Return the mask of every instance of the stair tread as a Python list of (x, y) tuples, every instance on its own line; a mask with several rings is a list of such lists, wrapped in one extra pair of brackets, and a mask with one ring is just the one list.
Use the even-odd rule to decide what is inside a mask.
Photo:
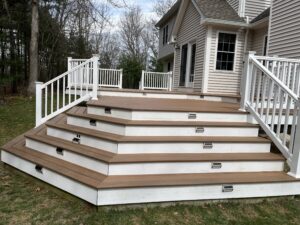
[(196, 126), (217, 127), (259, 127), (258, 125), (249, 123), (235, 122), (218, 122), (196, 121), (162, 121), (140, 120), (129, 120), (111, 117), (89, 114), (87, 112), (87, 108), (85, 107), (74, 107), (66, 113), (69, 116), (73, 116), (88, 119), (94, 119), (94, 120), (107, 122), (121, 125), (134, 126)]
[(179, 186), (202, 185), (242, 184), (261, 183), (288, 182), (300, 181), (292, 177), (283, 172), (259, 172), (237, 173), (219, 173), (189, 174), (145, 175), (129, 175), (107, 176), (85, 168), (45, 154), (29, 149), (24, 146), (24, 137), (20, 137), (18, 141), (11, 142), (10, 145), (3, 146), (3, 150), (23, 159), (42, 166), (50, 170), (74, 180), (97, 189), (120, 188), (154, 187), (165, 186)]
[(123, 97), (102, 96), (98, 100), (94, 100), (88, 101), (87, 106), (108, 107), (121, 109), (141, 111), (159, 111), (195, 112), (226, 113), (247, 114), (247, 112), (239, 111), (239, 104), (231, 103), (220, 102), (192, 100), (182, 99), (163, 99), (155, 98), (157, 99), (145, 98)]
[(131, 142), (137, 142), (135, 143), (142, 142), (219, 142), (223, 143), (227, 142), (244, 143), (270, 143), (270, 140), (260, 137), (226, 137), (220, 136), (222, 137), (206, 136), (124, 136), (95, 130), (67, 124), (65, 115), (59, 115), (59, 120), (54, 121), (52, 120), (46, 123), (47, 126), (69, 131), (87, 135), (92, 136), (97, 138), (101, 138), (116, 142), (124, 143)]
[(31, 162), (35, 164), (41, 165), (43, 167), (51, 170), (70, 178), (85, 184), (94, 188), (98, 188), (103, 180), (107, 177), (100, 173), (94, 171), (63, 160), (57, 158), (31, 149), (26, 147), (25, 146), (25, 140), (24, 135), (21, 139), (17, 140), (9, 145), (3, 146), (2, 149), (16, 156)]
[(225, 153), (221, 154), (215, 153), (201, 153), (193, 154), (195, 153), (179, 154), (166, 154), (162, 153), (156, 154), (116, 154), (108, 152), (104, 150), (94, 148), (74, 143), (57, 138), (46, 135), (44, 128), (41, 132), (35, 134), (25, 135), (25, 137), (56, 147), (60, 147), (66, 150), (109, 163), (125, 163), (168, 162), (207, 162), (230, 161), (284, 161), (285, 159), (281, 154), (271, 153)]

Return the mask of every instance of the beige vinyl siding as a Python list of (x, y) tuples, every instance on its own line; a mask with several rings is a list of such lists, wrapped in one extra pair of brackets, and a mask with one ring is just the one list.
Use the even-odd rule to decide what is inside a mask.
[[(208, 93), (222, 94), (226, 94), (239, 95), (240, 91), (240, 83), (243, 67), (244, 45), (245, 38), (245, 34), (243, 30), (229, 30), (224, 28), (218, 27), (219, 28), (214, 27), (212, 32), (211, 51), (209, 68), (208, 85)], [(218, 31), (223, 33), (230, 32), (228, 33), (236, 32), (237, 36), (235, 54), (234, 71), (224, 71), (216, 70), (217, 45), (218, 37)]]
[(245, 16), (248, 16), (250, 20), (250, 21), (256, 17), (260, 14), (266, 9), (271, 6), (271, 0), (244, 0), (246, 1), (245, 6)]
[(277, 55), (281, 57), (294, 58), (300, 58), (300, 1), (292, 0), (284, 0), (286, 1), (278, 0), (273, 1), (272, 11), (271, 26), (270, 33), (269, 48), (268, 55)]
[(252, 36), (251, 51), (255, 51), (256, 53), (256, 55), (263, 55), (264, 44), (265, 40), (265, 36), (269, 35), (268, 34), (268, 28), (266, 27), (258, 29), (252, 31)]
[(239, 0), (227, 0), (227, 1), (236, 12), (238, 13), (239, 7)]
[[(194, 83), (194, 88), (201, 89), (202, 85), (203, 70), (204, 58), (205, 47), (206, 33), (206, 27), (200, 24), (201, 18), (199, 13), (191, 1), (188, 6), (184, 17), (178, 32), (177, 41), (178, 46), (181, 48), (182, 45), (195, 41), (196, 41), (196, 49)], [(174, 79), (175, 88), (179, 86), (180, 69), (181, 63), (181, 50), (176, 48), (175, 56)]]
[(170, 45), (166, 43), (167, 44), (163, 45), (163, 29), (167, 24), (168, 26), (168, 36), (170, 39), (172, 31), (175, 23), (176, 17), (176, 15), (174, 15), (164, 26), (160, 27), (159, 34), (159, 57), (157, 58), (161, 59), (169, 55), (174, 53), (174, 49), (173, 45)]

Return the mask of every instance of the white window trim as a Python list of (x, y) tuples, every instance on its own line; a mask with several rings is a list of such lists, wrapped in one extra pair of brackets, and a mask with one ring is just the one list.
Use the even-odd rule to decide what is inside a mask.
[[(236, 64), (237, 48), (237, 42), (239, 38), (239, 33), (237, 32), (222, 30), (217, 30), (216, 35), (215, 53), (214, 62), (214, 67), (213, 71), (215, 72), (228, 73), (235, 73), (236, 71)], [(234, 57), (233, 66), (233, 70), (218, 70), (216, 69), (217, 59), (218, 47), (219, 33), (235, 34), (236, 36), (235, 46)]]

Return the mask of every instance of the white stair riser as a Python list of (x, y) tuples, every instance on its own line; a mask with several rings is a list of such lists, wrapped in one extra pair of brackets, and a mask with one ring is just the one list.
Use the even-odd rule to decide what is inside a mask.
[(92, 204), (97, 205), (97, 190), (76, 181), (68, 178), (45, 168), (42, 169), (43, 173), (37, 172), (35, 169), (36, 164), (30, 162), (7, 152), (1, 150), (1, 160), (5, 163), (22, 171), (45, 182), (65, 191), (82, 199)]
[[(126, 126), (107, 122), (99, 121), (96, 122), (96, 126), (90, 125), (90, 121), (89, 119), (71, 116), (68, 116), (67, 120), (68, 124), (82, 127), (97, 130), (111, 133), (120, 135), (131, 136), (223, 136), (258, 137), (258, 127), (214, 127), (180, 126), (138, 126), (128, 125)], [(196, 128), (204, 128), (204, 132), (196, 132)]]
[[(86, 135), (80, 135), (80, 144), (96, 148), (103, 150), (109, 151), (110, 152), (117, 153), (118, 149), (118, 144), (115, 142), (110, 141), (105, 139), (94, 138), (90, 136)], [(73, 132), (65, 131), (63, 130), (50, 127), (48, 127), (47, 130), (47, 135), (62, 139), (67, 140), (72, 142), (73, 138), (76, 137), (77, 133)]]
[(71, 151), (65, 150), (63, 151), (63, 155), (57, 153), (56, 151), (56, 147), (46, 144), (27, 138), (26, 141), (26, 147), (30, 148), (32, 149), (49, 155), (78, 165), (94, 171), (99, 172), (103, 174), (108, 175), (109, 168), (107, 163), (88, 157), (85, 156)]
[(212, 169), (212, 162), (172, 162), (150, 163), (133, 163), (111, 164), (109, 167), (109, 175), (135, 175), (158, 174), (180, 174), (203, 173), (215, 173), (238, 172), (260, 172), (283, 171), (284, 166), (284, 162), (280, 161), (272, 161), (274, 162), (266, 161), (261, 161), (245, 162), (242, 161), (238, 162), (220, 162), (223, 166), (219, 169)]
[(107, 189), (99, 190), (98, 197), (98, 205), (113, 205), (146, 203), (161, 202), (186, 201), (201, 200), (230, 199), (250, 198), (283, 196), (296, 195), (300, 195), (300, 182), (286, 182), (284, 183), (269, 183), (247, 184), (237, 184), (233, 185), (233, 192), (222, 192), (222, 185), (198, 185), (163, 187), (152, 187), (130, 188)]
[[(105, 107), (100, 107), (88, 106), (87, 110), (88, 114), (92, 114), (96, 115), (105, 116), (124, 119), (131, 120), (143, 120), (166, 121), (195, 121), (218, 122), (248, 122), (248, 114), (232, 113), (206, 113), (200, 112), (202, 113), (189, 112), (191, 113), (185, 112), (175, 112), (153, 111), (134, 111), (119, 109), (111, 108), (111, 114), (105, 113)], [(196, 114), (196, 119), (189, 119), (189, 113)]]
[(155, 143), (151, 142), (152, 143), (121, 143), (118, 148), (118, 154), (129, 154), (160, 153), (257, 153), (270, 152), (270, 143), (234, 143), (230, 142), (224, 143), (213, 143), (213, 148), (209, 149), (203, 148), (203, 143), (197, 142), (164, 142)]
[[(244, 153), (249, 152), (249, 153), (270, 152), (270, 143), (235, 143), (230, 142), (218, 143), (220, 142), (212, 143), (214, 148), (208, 149), (204, 148), (204, 143), (200, 142), (132, 142), (126, 143), (122, 142), (120, 143), (109, 141), (108, 140), (85, 135), (80, 135), (80, 144), (104, 150), (115, 153), (124, 154), (132, 154), (155, 153)], [(67, 131), (60, 129), (49, 127), (47, 129), (47, 134), (55, 137), (70, 141), (72, 141), (77, 134), (74, 132)]]

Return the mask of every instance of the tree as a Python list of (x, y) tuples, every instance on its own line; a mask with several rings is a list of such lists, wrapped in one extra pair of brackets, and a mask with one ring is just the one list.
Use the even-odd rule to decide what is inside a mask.
[(176, 1), (177, 0), (156, 0), (155, 4), (154, 5), (153, 9), (157, 16), (160, 18), (166, 14), (169, 9), (173, 6)]
[(31, 30), (30, 51), (30, 69), (29, 78), (28, 93), (31, 95), (35, 94), (35, 83), (38, 79), (39, 69), (38, 64), (39, 66), (38, 46), (39, 26), (39, 15), (38, 10), (39, 4), (39, 0), (33, 0), (31, 1), (32, 7), (31, 13), (32, 11), (31, 20)]

